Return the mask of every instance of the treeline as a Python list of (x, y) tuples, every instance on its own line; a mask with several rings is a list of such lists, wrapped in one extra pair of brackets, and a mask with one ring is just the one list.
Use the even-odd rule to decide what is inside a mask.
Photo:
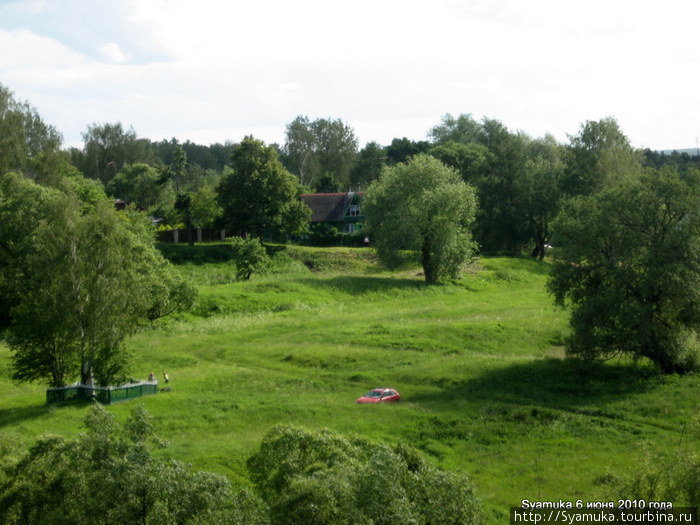
[[(684, 372), (696, 368), (700, 304), (695, 283), (700, 282), (700, 221), (696, 213), (700, 184), (697, 159), (683, 154), (661, 155), (634, 149), (613, 117), (584, 123), (565, 145), (549, 135), (538, 139), (509, 129), (499, 120), (447, 115), (429, 131), (429, 141), (394, 140), (386, 148), (372, 142), (359, 151), (354, 131), (340, 120), (297, 118), (288, 125), (284, 146), (268, 145), (250, 136), (238, 143), (205, 147), (174, 142), (152, 143), (118, 124), (89, 126), (82, 150), (60, 150), (60, 134), (45, 124), (30, 106), (15, 101), (7, 90), (2, 91), (1, 126), (6, 138), (0, 145), (0, 174), (15, 170), (27, 180), (5, 178), (5, 185), (35, 184), (27, 196), (45, 187), (62, 190), (85, 213), (107, 213), (94, 203), (107, 195), (131, 201), (136, 209), (189, 229), (217, 225), (249, 239), (238, 250), (249, 259), (250, 272), (261, 263), (259, 240), (264, 235), (286, 237), (306, 230), (311, 211), (297, 197), (303, 191), (329, 191), (367, 184), (367, 227), (385, 261), (391, 262), (393, 250), (412, 249), (420, 256), (427, 282), (457, 276), (462, 261), (472, 251), (517, 255), (526, 251), (542, 260), (549, 245), (558, 247), (549, 288), (558, 303), (571, 309), (573, 334), (567, 345), (572, 354), (587, 357), (629, 354), (650, 359), (667, 372)], [(16, 230), (5, 228), (0, 244), (7, 254), (0, 264), (1, 319), (22, 312), (18, 300), (32, 295), (18, 292), (13, 284), (31, 282), (22, 277), (21, 263), (31, 260), (20, 248), (32, 238), (31, 251), (52, 240), (22, 229), (25, 222), (16, 218), (22, 208), (29, 215), (43, 208), (15, 202), (13, 189), (5, 199), (6, 224), (18, 223)], [(56, 223), (57, 236), (62, 228), (79, 224), (66, 216)], [(131, 326), (153, 306), (134, 316)], [(37, 272), (47, 262), (37, 257)], [(190, 160), (186, 148), (203, 164)], [(97, 217), (85, 224), (101, 225)], [(39, 216), (26, 224), (41, 224)], [(69, 279), (55, 285), (69, 287)]]
[[(551, 222), (566, 197), (591, 194), (645, 168), (676, 167), (682, 174), (700, 167), (700, 158), (678, 153), (667, 155), (647, 150), (634, 150), (614, 118), (585, 122), (565, 145), (551, 136), (533, 138), (524, 133), (510, 130), (500, 121), (488, 118), (477, 120), (465, 113), (456, 117), (447, 114), (428, 134), (430, 140), (418, 141), (398, 137), (385, 147), (372, 141), (358, 150), (358, 140), (352, 128), (339, 119), (309, 119), (301, 115), (287, 125), (285, 143), (268, 146), (284, 169), (296, 176), (301, 192), (331, 192), (363, 189), (379, 177), (384, 167), (396, 166), (421, 153), (430, 154), (454, 169), (477, 191), (478, 207), (474, 236), (482, 253), (519, 254), (526, 248), (534, 256), (543, 258), (546, 244), (551, 242)], [(87, 177), (101, 181), (110, 196), (128, 201), (169, 225), (187, 227), (217, 227), (227, 225), (239, 231), (240, 225), (230, 221), (222, 211), (229, 202), (222, 195), (225, 178), (232, 174), (232, 156), (239, 144), (228, 143), (205, 146), (175, 140), (155, 142), (138, 137), (134, 131), (117, 124), (90, 125), (84, 135), (84, 148), (70, 150), (71, 163)], [(179, 152), (187, 158), (175, 183), (162, 184), (162, 172), (176, 161)]]
[[(453, 169), (476, 190), (478, 206), (473, 235), (481, 253), (518, 254), (527, 249), (533, 256), (543, 258), (546, 245), (552, 242), (551, 222), (565, 200), (577, 195), (591, 195), (632, 173), (672, 166), (682, 174), (700, 168), (700, 158), (677, 152), (668, 155), (648, 150), (634, 150), (614, 118), (586, 122), (563, 144), (550, 135), (535, 139), (492, 118), (477, 120), (467, 114), (456, 116), (447, 115), (427, 133), (429, 140), (419, 141), (395, 137), (388, 146), (370, 142), (360, 149), (355, 131), (340, 119), (297, 117), (287, 125), (284, 144), (258, 145), (269, 150), (265, 158), (275, 158), (282, 168), (264, 184), (244, 191), (248, 209), (286, 205), (279, 198), (268, 204), (261, 192), (282, 181), (281, 170), (295, 175), (297, 183), (292, 192), (330, 192), (364, 189), (381, 175), (383, 168), (398, 165), (419, 154), (429, 154)], [(206, 146), (187, 141), (180, 143), (176, 139), (156, 141), (138, 137), (135, 131), (119, 123), (91, 124), (83, 135), (83, 147), (60, 150), (60, 133), (45, 124), (30, 106), (12, 102), (24, 117), (30, 137), (21, 147), (7, 147), (0, 169), (34, 170), (39, 180), (54, 176), (46, 151), (53, 151), (86, 178), (100, 182), (110, 197), (125, 200), (166, 226), (191, 229), (226, 227), (235, 232), (244, 232), (247, 225), (227, 214), (232, 196), (233, 154), (243, 143), (217, 143)], [(5, 105), (12, 100), (11, 92), (2, 89)]]

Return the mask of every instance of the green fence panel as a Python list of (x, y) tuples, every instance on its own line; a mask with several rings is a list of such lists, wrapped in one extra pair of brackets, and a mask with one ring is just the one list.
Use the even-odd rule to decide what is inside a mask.
[(78, 384), (66, 387), (46, 389), (46, 403), (49, 404), (77, 399), (93, 399), (103, 404), (111, 404), (147, 395), (152, 395), (158, 393), (158, 386), (156, 382), (139, 382), (141, 383), (127, 384), (115, 387), (92, 387)]

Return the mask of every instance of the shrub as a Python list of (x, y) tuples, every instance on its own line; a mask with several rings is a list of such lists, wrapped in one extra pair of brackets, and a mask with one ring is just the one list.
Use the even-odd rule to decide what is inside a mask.
[(249, 280), (253, 272), (259, 272), (270, 264), (270, 260), (262, 243), (256, 238), (251, 238), (245, 239), (238, 237), (234, 237), (231, 244), (233, 252), (233, 256), (237, 269), (237, 278), (240, 280)]
[(360, 523), (391, 524), (397, 523), (434, 524), (450, 523), (473, 524), (482, 522), (479, 502), (470, 483), (466, 479), (429, 466), (415, 450), (402, 446), (392, 447), (374, 444), (360, 439), (349, 440), (327, 430), (311, 432), (292, 426), (277, 426), (265, 437), (258, 452), (248, 460), (248, 466), (252, 479), (269, 507), (273, 523), (313, 523), (352, 524)]
[(182, 462), (152, 457), (149, 444), (154, 442), (150, 417), (143, 408), (135, 408), (124, 427), (118, 427), (111, 415), (97, 404), (84, 419), (87, 432), (70, 441), (57, 436), (45, 436), (32, 446), (28, 454), (6, 469), (7, 476), (0, 479), (0, 522), (9, 524), (118, 523), (201, 523), (264, 524), (268, 522), (264, 506), (257, 496), (245, 491), (234, 494), (227, 479), (217, 474), (192, 471)]

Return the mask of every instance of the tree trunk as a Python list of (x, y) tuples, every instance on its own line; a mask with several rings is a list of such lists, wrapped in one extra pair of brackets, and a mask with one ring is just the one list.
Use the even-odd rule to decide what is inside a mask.
[(421, 249), (421, 262), (423, 269), (426, 282), (431, 283), (435, 282), (435, 277), (433, 269), (431, 265), (431, 259), (430, 252), (427, 246), (424, 244)]
[(93, 379), (92, 368), (91, 364), (87, 363), (83, 363), (81, 366), (81, 384), (88, 386), (93, 386)]

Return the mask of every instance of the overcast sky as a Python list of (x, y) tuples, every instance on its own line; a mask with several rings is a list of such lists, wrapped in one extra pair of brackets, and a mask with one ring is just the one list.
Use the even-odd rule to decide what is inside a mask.
[(92, 0), (0, 1), (0, 82), (37, 108), (43, 119), (60, 129), (67, 145), (81, 145), (81, 134), (91, 122), (119, 122), (152, 139), (176, 137), (202, 143), (237, 141), (248, 133), (269, 142), (284, 142), (285, 125), (298, 115), (340, 118), (354, 128), (361, 144), (372, 140), (387, 145), (395, 136), (421, 140), (445, 113), (497, 118), (513, 130), (522, 130), (535, 137), (550, 132), (563, 141), (584, 122), (614, 115), (634, 146), (656, 149), (694, 147), (700, 132), (700, 1), (696, 0), (462, 0), (245, 0)]

